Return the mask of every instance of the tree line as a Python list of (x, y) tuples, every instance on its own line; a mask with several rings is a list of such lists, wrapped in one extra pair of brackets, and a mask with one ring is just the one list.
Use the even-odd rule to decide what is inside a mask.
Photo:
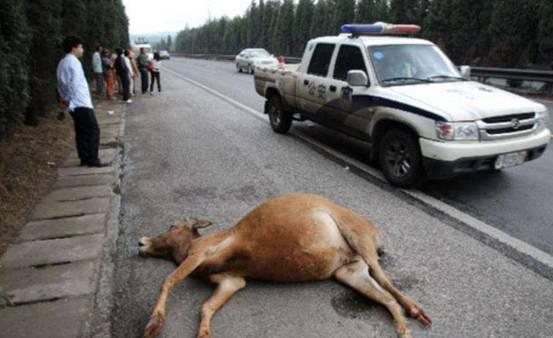
[(160, 39), (162, 40), (154, 44), (153, 48), (156, 50), (160, 51), (165, 50), (170, 51), (172, 47), (173, 43), (173, 40), (171, 35), (169, 34), (166, 39), (164, 38)]
[(347, 23), (370, 23), (378, 21), (397, 23), (414, 23), (422, 26), (421, 37), (434, 41), (458, 64), (503, 67), (550, 67), (553, 56), (553, 0), (336, 0), (261, 0), (252, 2), (244, 14), (233, 18), (224, 17), (212, 20), (197, 28), (186, 28), (177, 35), (175, 46), (178, 52), (197, 53), (235, 54), (246, 47), (263, 47), (276, 55), (301, 56), (306, 42), (313, 37), (339, 34), (340, 25)]
[(13, 131), (13, 127), (22, 122), (32, 125), (36, 124), (39, 116), (46, 114), (47, 107), (55, 102), (56, 74), (57, 63), (63, 55), (61, 43), (65, 35), (78, 35), (84, 40), (85, 54), (82, 60), (86, 71), (90, 71), (91, 56), (97, 44), (101, 44), (109, 48), (127, 47), (129, 43), (128, 20), (122, 0), (2, 0), (2, 9), (0, 13), (0, 140)]

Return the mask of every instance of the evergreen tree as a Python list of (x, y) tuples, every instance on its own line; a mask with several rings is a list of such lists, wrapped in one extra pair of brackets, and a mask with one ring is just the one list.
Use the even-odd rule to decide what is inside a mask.
[(449, 23), (449, 19), (451, 16), (452, 7), (451, 0), (433, 0), (424, 24), (423, 35), (424, 37), (429, 39), (436, 43), (439, 47), (447, 53), (446, 41), (450, 38), (451, 30)]
[(477, 64), (479, 61), (479, 56), (487, 54), (489, 41), (488, 34), (488, 28), (491, 18), (491, 12), (492, 0), (451, 0), (451, 15), (449, 21), (449, 33), (446, 42), (449, 55), (456, 64)]
[(545, 63), (551, 68), (553, 68), (553, 2), (549, 0), (541, 0), (539, 10), (539, 18), (536, 42), (539, 53), (537, 60), (538, 62)]
[[(88, 25), (87, 16), (87, 6), (85, 0), (63, 0), (62, 9), (62, 17), (63, 19), (61, 32), (62, 36), (74, 35), (82, 38), (83, 40), (87, 35), (88, 31), (87, 30)], [(106, 11), (106, 15), (110, 14)]]
[(365, 23), (384, 22), (389, 21), (388, 5), (386, 0), (358, 0), (356, 7), (355, 21), (359, 23)]
[(390, 8), (391, 20), (395, 23), (422, 24), (425, 18), (430, 4), (430, 0), (391, 0), (390, 4)]
[(493, 13), (490, 26), (491, 44), (491, 48), (487, 62), (497, 67), (519, 67), (524, 66), (528, 59), (527, 53), (529, 48), (533, 45), (537, 31), (537, 9), (535, 1), (499, 0), (494, 0)]
[(272, 50), (272, 31), (275, 21), (277, 20), (280, 3), (278, 0), (268, 0), (264, 5), (264, 9), (263, 20), (265, 27), (262, 41), (262, 45)]
[(18, 0), (4, 0), (0, 14), (0, 141), (11, 134), (14, 126), (21, 122), (29, 100), (28, 87), (28, 74), (27, 61), (29, 58), (29, 44), (30, 38), (25, 11), (24, 3)]
[(301, 54), (306, 43), (310, 38), (310, 31), (314, 8), (313, 0), (299, 0), (296, 11), (295, 17), (293, 34), (295, 39), (293, 49), (293, 54), (296, 55), (301, 55)]
[(259, 10), (255, 1), (256, 0), (252, 0), (249, 8), (246, 13), (247, 26), (247, 45), (252, 46), (252, 47), (256, 46), (259, 40)]
[(313, 17), (310, 30), (310, 37), (316, 37), (321, 36), (326, 34), (326, 27), (331, 23), (327, 20), (328, 16), (327, 14), (328, 10), (327, 0), (318, 0), (316, 4), (315, 4)]
[(264, 0), (260, 0), (259, 4), (258, 15), (259, 17), (256, 23), (256, 30), (258, 33), (256, 44), (256, 45), (261, 46), (265, 46), (264, 42), (265, 40), (266, 28), (265, 28), (267, 23), (264, 21), (266, 21), (265, 12), (265, 5)]
[(217, 27), (209, 24), (193, 29), (186, 29), (178, 34), (176, 48), (189, 52), (198, 52), (213, 49), (215, 40), (225, 53), (233, 54), (246, 47), (263, 47), (277, 54), (301, 55), (306, 42), (311, 38), (337, 34), (341, 24), (353, 22), (368, 23), (379, 21), (398, 23), (413, 23), (423, 26), (422, 36), (436, 42), (457, 64), (490, 65), (524, 65), (534, 62), (546, 63), (553, 55), (553, 2), (549, 0), (529, 0), (524, 2), (512, 0), (298, 0), (296, 4), (291, 0), (254, 0), (245, 14), (225, 22), (218, 22)]
[(340, 27), (345, 24), (350, 24), (354, 22), (355, 14), (355, 10), (356, 0), (337, 0), (336, 5), (333, 23), (333, 29), (336, 35), (340, 32)]
[(57, 39), (60, 34), (61, 24), (60, 16), (61, 12), (61, 1), (51, 0), (36, 0), (26, 3), (26, 15), (30, 28), (32, 38), (30, 42), (31, 57), (27, 65), (29, 70), (29, 91), (31, 98), (25, 114), (25, 124), (34, 125), (38, 123), (37, 116), (45, 114), (47, 106), (55, 101), (54, 91), (47, 91), (46, 88), (55, 88), (55, 73), (57, 61), (62, 54), (57, 48), (58, 43)]
[(280, 54), (281, 45), (280, 22), (281, 6), (280, 2), (275, 2), (277, 6), (271, 18), (269, 33), (269, 41), (268, 48), (276, 54)]
[(278, 53), (286, 55), (290, 55), (293, 47), (293, 36), (294, 14), (295, 5), (294, 4), (294, 0), (284, 0), (280, 8), (279, 23), (279, 31), (280, 49), (277, 50)]

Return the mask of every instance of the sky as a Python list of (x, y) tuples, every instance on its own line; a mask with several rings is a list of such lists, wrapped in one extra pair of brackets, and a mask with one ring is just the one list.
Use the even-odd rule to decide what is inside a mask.
[(225, 15), (231, 17), (243, 14), (246, 10), (251, 2), (251, 0), (123, 0), (130, 23), (129, 29), (131, 34), (151, 33), (162, 32), (177, 32), (183, 29), (187, 25), (190, 27), (196, 27), (204, 23), (208, 20), (210, 13), (212, 18), (217, 18)]

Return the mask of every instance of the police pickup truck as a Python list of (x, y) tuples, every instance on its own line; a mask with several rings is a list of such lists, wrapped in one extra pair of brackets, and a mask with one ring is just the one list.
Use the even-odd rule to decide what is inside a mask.
[(548, 113), (545, 106), (514, 94), (470, 80), (470, 68), (465, 66), (459, 71), (443, 52), (432, 42), (396, 34), (415, 33), (421, 29), (417, 26), (377, 23), (358, 25), (343, 25), (341, 35), (313, 39), (308, 42), (300, 64), (274, 67), (256, 67), (254, 76), (256, 92), (266, 98), (265, 112), (275, 133), (287, 133), (293, 120), (309, 120), (371, 143), (371, 159), (379, 164), (384, 175), (394, 186), (413, 187), (421, 184), (426, 178), (435, 179), (448, 178), (461, 173), (484, 170), (499, 170), (536, 159), (543, 154), (550, 140), (550, 132), (547, 128)]

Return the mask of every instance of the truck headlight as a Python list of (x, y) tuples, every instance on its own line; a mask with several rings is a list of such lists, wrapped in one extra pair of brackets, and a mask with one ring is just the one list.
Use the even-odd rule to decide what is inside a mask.
[(549, 121), (550, 118), (549, 113), (546, 109), (545, 111), (539, 112), (536, 114), (537, 120), (537, 131), (545, 129), (548, 125)]
[(452, 140), (461, 141), (475, 141), (479, 140), (479, 132), (477, 124), (473, 122), (436, 122), (436, 130), (438, 138), (445, 140), (454, 141)]

